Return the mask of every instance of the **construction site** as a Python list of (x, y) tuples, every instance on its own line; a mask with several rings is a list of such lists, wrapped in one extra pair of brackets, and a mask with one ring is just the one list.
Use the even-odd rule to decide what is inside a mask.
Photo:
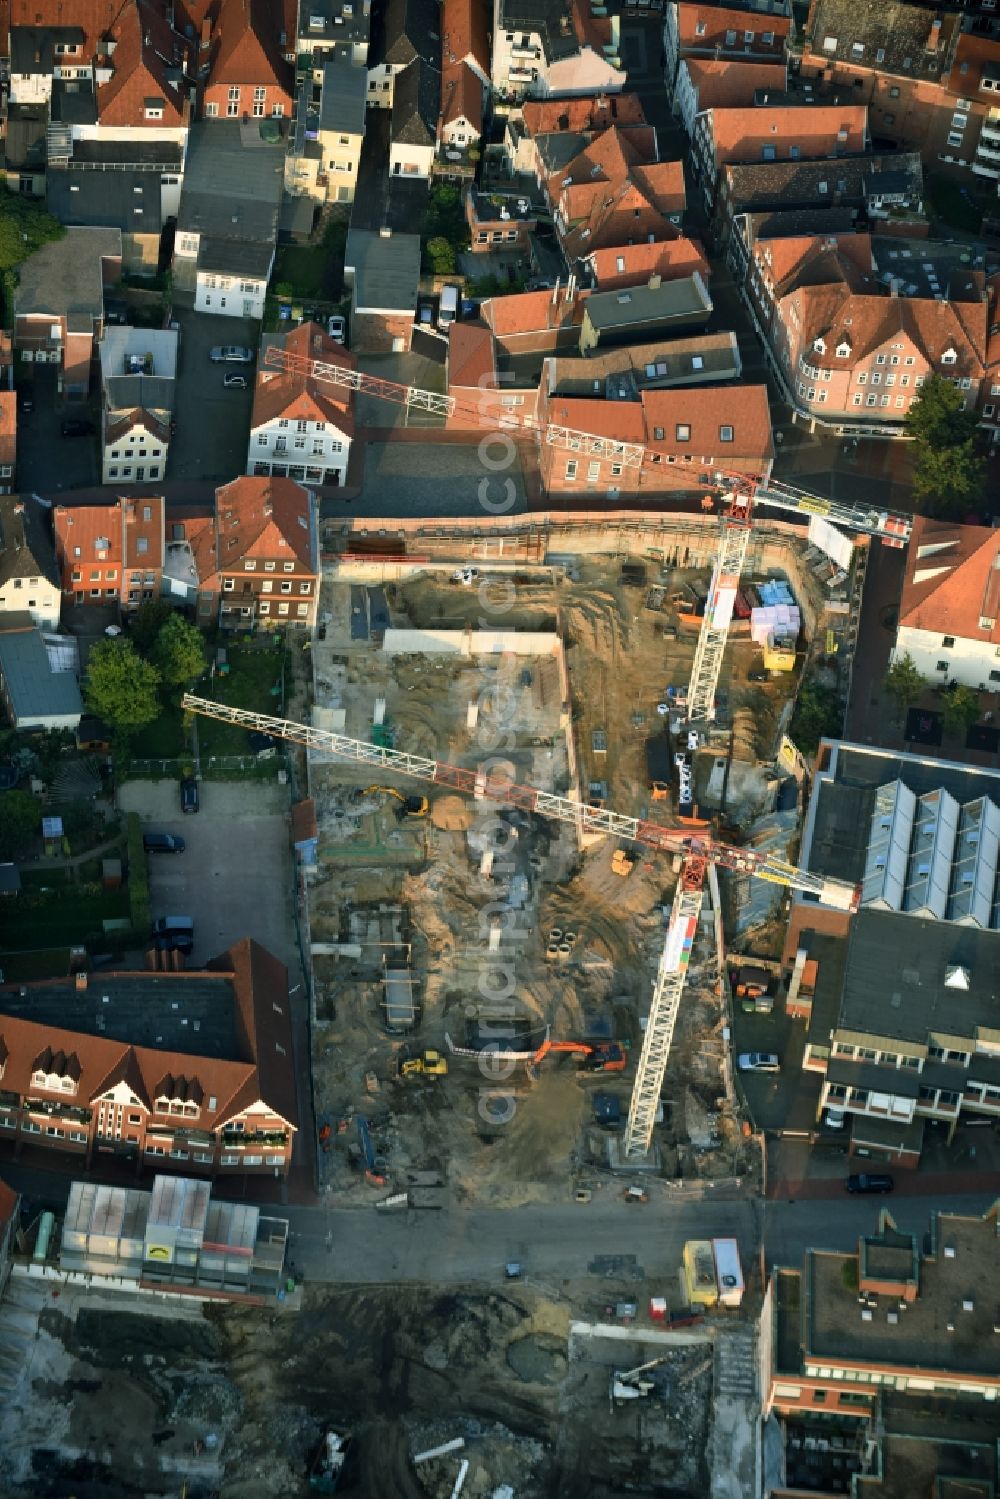
[[(785, 854), (797, 831), (797, 813), (779, 813), (778, 789), (790, 777), (775, 768), (803, 669), (850, 620), (850, 576), (778, 522), (755, 532), (720, 671), (714, 721), (693, 732), (683, 712), (711, 586), (717, 521), (671, 516), (628, 528), (567, 523), (558, 536), (469, 534), (461, 551), (452, 535), (391, 538), (368, 560), (364, 536), (327, 534), (329, 564), (321, 598), (322, 637), (313, 645), (314, 729), (441, 766), (428, 786), (310, 746), (308, 775), (317, 828), (317, 859), (304, 876), (314, 982), (314, 1088), (322, 1191), (368, 1200), (475, 1202), (508, 1207), (579, 1189), (614, 1164), (682, 864), (681, 855), (487, 796), (468, 774), (495, 775), (597, 814), (612, 811), (679, 830), (727, 829), (730, 837)], [(736, 1110), (726, 1043), (723, 931), (740, 927), (740, 904), (749, 942), (767, 943), (781, 906), (781, 890), (748, 879), (712, 879), (685, 962), (686, 989), (656, 1110), (655, 1169), (669, 1179), (752, 1177), (756, 1158)], [(794, 626), (776, 643), (753, 629), (775, 593), (794, 602)]]

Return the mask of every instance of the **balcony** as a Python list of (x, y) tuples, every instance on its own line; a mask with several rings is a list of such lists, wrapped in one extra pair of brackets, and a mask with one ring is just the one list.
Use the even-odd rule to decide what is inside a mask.
[(67, 1104), (57, 1101), (46, 1101), (25, 1099), (22, 1105), (24, 1111), (33, 1115), (41, 1115), (73, 1124), (89, 1124), (92, 1118), (92, 1110)]
[(512, 57), (528, 60), (533, 62), (538, 60), (540, 53), (540, 49), (536, 46), (515, 42), (511, 47), (511, 53)]
[(284, 1146), (287, 1142), (287, 1132), (282, 1130), (274, 1131), (257, 1131), (253, 1132), (231, 1131), (223, 1129), (222, 1134), (222, 1141), (225, 1148), (229, 1148), (261, 1144), (265, 1145)]
[(998, 138), (994, 146), (990, 147), (986, 146), (982, 139), (978, 144), (974, 160), (981, 160), (991, 165), (996, 163), (1000, 163), (1000, 138)]

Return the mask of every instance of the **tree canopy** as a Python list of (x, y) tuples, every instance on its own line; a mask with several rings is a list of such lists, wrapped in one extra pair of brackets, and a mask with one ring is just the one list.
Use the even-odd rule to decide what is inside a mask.
[(916, 458), (914, 485), (916, 494), (927, 502), (925, 509), (930, 514), (946, 515), (960, 513), (977, 504), (983, 496), (986, 476), (985, 460), (975, 450), (977, 418), (974, 410), (966, 409), (964, 393), (954, 382), (939, 375), (931, 375), (926, 380), (906, 417), (906, 428), (915, 438)]
[(160, 632), (175, 612), (168, 599), (162, 596), (144, 601), (130, 622), (129, 631), (130, 638), (140, 653), (148, 654), (153, 648)]
[(910, 653), (905, 653), (895, 659), (888, 669), (884, 678), (886, 691), (900, 709), (904, 710), (917, 701), (928, 684), (917, 668)]
[(791, 736), (799, 749), (805, 754), (813, 754), (824, 736), (839, 736), (842, 730), (843, 713), (839, 697), (835, 689), (815, 682), (805, 682), (799, 691), (790, 728)]
[(973, 690), (962, 684), (958, 684), (943, 695), (941, 713), (944, 726), (949, 733), (964, 735), (979, 717), (980, 711), (978, 696)]
[(85, 697), (89, 709), (118, 730), (126, 733), (137, 731), (156, 719), (160, 711), (157, 693), (160, 677), (156, 667), (138, 654), (130, 639), (116, 638), (101, 641), (92, 648), (88, 659)]
[(203, 674), (206, 663), (204, 644), (200, 631), (177, 613), (173, 613), (159, 631), (150, 655), (163, 683), (177, 687), (186, 686)]
[(971, 438), (976, 431), (977, 419), (974, 411), (965, 409), (963, 392), (952, 381), (939, 375), (934, 374), (927, 377), (906, 417), (906, 428), (916, 440), (936, 449), (957, 446)]
[(17, 858), (29, 851), (34, 840), (40, 833), (42, 812), (41, 805), (29, 791), (11, 790), (0, 794), (0, 846), (8, 856)]

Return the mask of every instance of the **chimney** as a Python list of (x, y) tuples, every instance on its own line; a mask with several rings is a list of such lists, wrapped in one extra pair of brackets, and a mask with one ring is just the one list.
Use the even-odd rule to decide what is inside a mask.
[(941, 17), (937, 17), (932, 21), (926, 45), (927, 50), (933, 52), (937, 51), (941, 36), (942, 24)]
[(662, 279), (660, 274), (655, 272), (650, 275), (648, 282), (649, 289), (658, 289), (661, 285)]
[(75, 976), (75, 989), (78, 993), (87, 991), (88, 981), (88, 977), (86, 972), (78, 972)]
[(202, 24), (200, 42), (200, 50), (204, 51), (209, 48), (211, 39), (211, 21), (206, 18)]
[(558, 300), (561, 278), (557, 276), (552, 293), (551, 303), (553, 307), (557, 304)]
[(891, 278), (889, 285), (889, 293), (891, 298), (899, 298), (900, 282), (897, 278)]

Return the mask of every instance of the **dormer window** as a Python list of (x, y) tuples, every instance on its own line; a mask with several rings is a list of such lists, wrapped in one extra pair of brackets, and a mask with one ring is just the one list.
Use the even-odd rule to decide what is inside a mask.
[(850, 344), (846, 341), (842, 341), (837, 345), (836, 352), (837, 358), (846, 358), (850, 357), (851, 349)]
[(949, 348), (942, 353), (941, 360), (942, 365), (954, 365), (957, 361), (957, 354), (954, 348)]
[(812, 346), (814, 351), (820, 354), (826, 354), (826, 345), (823, 338), (819, 337), (814, 340)]

